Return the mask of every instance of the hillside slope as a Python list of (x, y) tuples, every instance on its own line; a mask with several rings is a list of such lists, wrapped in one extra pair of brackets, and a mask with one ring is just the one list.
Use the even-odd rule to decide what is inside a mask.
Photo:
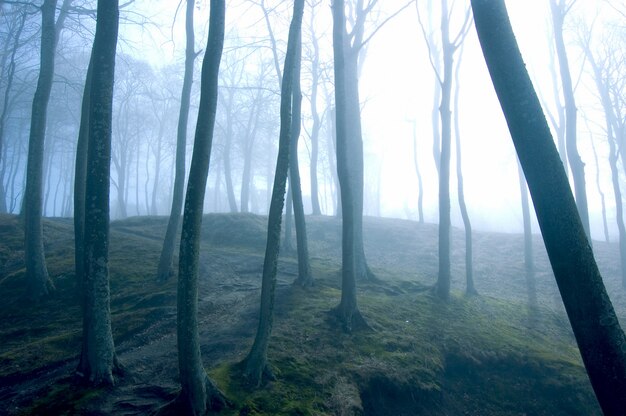
[[(523, 267), (523, 241), (520, 235), (475, 233), (475, 278), (480, 297), (463, 297), (463, 236), (457, 229), (454, 234), (452, 300), (444, 304), (429, 294), (437, 275), (437, 226), (400, 220), (367, 218), (365, 222), (366, 252), (379, 281), (359, 284), (359, 306), (373, 330), (349, 335), (339, 333), (326, 312), (339, 301), (340, 221), (327, 217), (308, 217), (311, 259), (317, 285), (308, 291), (290, 286), (297, 272), (295, 253), (280, 253), (277, 299), (277, 313), (269, 355), (278, 379), (254, 392), (241, 385), (236, 364), (246, 353), (254, 337), (267, 218), (248, 214), (212, 214), (204, 217), (199, 319), (204, 365), (237, 406), (223, 414), (260, 415), (525, 415), (601, 415), (581, 362), (543, 250), (536, 257), (540, 309), (534, 314), (527, 309)], [(175, 396), (177, 389), (175, 278), (164, 285), (156, 284), (154, 275), (167, 218), (145, 217), (113, 222), (111, 229), (111, 281), (113, 328), (118, 353), (128, 372), (112, 390), (87, 390), (75, 384), (72, 374), (79, 350), (81, 318), (74, 286), (72, 225), (67, 219), (45, 221), (46, 250), (50, 272), (58, 289), (55, 296), (36, 305), (24, 297), (22, 235), (16, 216), (0, 216), (0, 358), (0, 414), (73, 414), (128, 415), (149, 414)], [(596, 242), (593, 246), (622, 323), (626, 313), (625, 295), (619, 290), (617, 246)], [(542, 247), (538, 236), (535, 246)]]

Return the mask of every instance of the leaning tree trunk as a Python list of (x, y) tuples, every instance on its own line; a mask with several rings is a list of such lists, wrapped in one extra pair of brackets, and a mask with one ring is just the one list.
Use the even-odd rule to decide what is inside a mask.
[(295, 82), (295, 77), (299, 75), (299, 55), (297, 51), (301, 36), (302, 19), (304, 7), (304, 0), (295, 0), (293, 16), (289, 31), (287, 49), (284, 65), (281, 91), (279, 148), (268, 220), (268, 227), (266, 248), (263, 268), (260, 311), (258, 328), (252, 348), (242, 363), (244, 367), (243, 371), (246, 382), (253, 386), (259, 386), (264, 380), (274, 378), (267, 359), (267, 351), (272, 328), (278, 256), (279, 252), (282, 216), (289, 165), (292, 124), (292, 118), (293, 86)]
[(84, 277), (82, 285), (83, 293), (83, 338), (82, 351), (78, 373), (91, 384), (96, 385), (104, 384), (109, 385), (114, 384), (114, 374), (121, 369), (117, 361), (111, 327), (108, 257), (109, 237), (109, 212), (111, 140), (112, 122), (112, 106), (119, 11), (118, 1), (98, 0), (97, 23), (92, 53), (92, 70), (90, 76), (91, 84), (87, 87), (89, 111), (87, 119), (81, 123), (88, 126), (87, 162), (86, 171), (84, 223)]
[[(331, 311), (338, 319), (344, 331), (348, 333), (367, 325), (357, 306), (356, 287), (356, 260), (354, 190), (355, 183), (351, 177), (352, 173), (349, 168), (349, 150), (347, 122), (346, 81), (344, 46), (345, 26), (345, 11), (344, 0), (334, 0), (332, 5), (333, 15), (333, 43), (334, 61), (336, 120), (337, 171), (340, 184), (342, 221), (342, 288), (340, 304)], [(359, 149), (350, 149), (353, 154)]]
[(30, 296), (36, 298), (47, 295), (54, 287), (49, 277), (44, 254), (42, 221), (43, 187), (43, 167), (45, 134), (48, 105), (53, 81), (56, 42), (55, 16), (57, 0), (45, 0), (41, 9), (42, 17), (40, 70), (39, 77), (33, 100), (26, 175), (26, 184), (23, 211), (24, 215), (26, 275), (29, 287), (28, 291)]
[(298, 143), (301, 130), (301, 108), (302, 96), (300, 82), (301, 50), (301, 43), (299, 40), (296, 49), (296, 64), (294, 69), (292, 91), (292, 114), (289, 171), (290, 183), (292, 191), (297, 247), (298, 261), (298, 276), (295, 283), (305, 287), (313, 286), (313, 279), (309, 260), (307, 234), (300, 178), (298, 158)]
[(603, 412), (607, 415), (624, 415), (626, 410), (626, 340), (606, 291), (589, 243), (555, 145), (539, 101), (534, 90), (515, 39), (503, 0), (471, 0), (476, 28), (486, 62), (527, 180), (552, 268), (587, 372)]
[(197, 317), (198, 311), (198, 280), (200, 237), (204, 199), (211, 152), (218, 96), (218, 77), (224, 39), (225, 21), (225, 0), (211, 0), (210, 7), (209, 36), (202, 67), (200, 104), (184, 209), (179, 258), (177, 301), (177, 332), (179, 373), (181, 388), (178, 398), (170, 404), (180, 413), (200, 416), (211, 410), (219, 409), (227, 405), (227, 400), (208, 377), (202, 363)]
[(186, 17), (186, 42), (185, 67), (177, 132), (176, 160), (172, 204), (167, 228), (160, 257), (156, 276), (158, 281), (166, 281), (172, 273), (172, 269), (176, 236), (179, 224), (183, 200), (185, 173), (185, 162), (187, 131), (190, 105), (191, 89), (193, 82), (193, 68), (196, 55), (194, 48), (194, 35), (193, 16), (195, 1), (187, 0)]

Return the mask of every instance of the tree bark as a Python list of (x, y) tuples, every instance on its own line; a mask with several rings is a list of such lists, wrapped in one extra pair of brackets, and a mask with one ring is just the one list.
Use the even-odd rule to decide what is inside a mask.
[(450, 253), (451, 249), (450, 189), (451, 129), (451, 99), (452, 77), (454, 47), (450, 41), (449, 34), (449, 21), (447, 0), (442, 0), (441, 23), (443, 63), (443, 75), (441, 83), (441, 100), (439, 109), (441, 124), (441, 148), (439, 169), (439, 243), (438, 247), (439, 259), (439, 265), (438, 278), (436, 286), (436, 293), (442, 299), (447, 299), (450, 293), (451, 267)]
[(187, 129), (189, 114), (194, 62), (197, 55), (194, 49), (195, 39), (194, 33), (193, 16), (195, 1), (187, 0), (186, 15), (186, 40), (185, 67), (177, 131), (177, 138), (174, 185), (171, 209), (156, 276), (157, 281), (165, 282), (173, 272), (173, 261), (176, 237), (178, 229), (183, 202), (184, 190)]
[(54, 287), (49, 277), (44, 254), (42, 221), (43, 211), (43, 171), (44, 147), (47, 112), (54, 74), (55, 51), (57, 42), (55, 24), (55, 17), (57, 0), (45, 0), (41, 8), (42, 17), (40, 70), (39, 77), (33, 100), (26, 175), (26, 184), (23, 209), (25, 230), (25, 253), (26, 273), (28, 284), (28, 292), (31, 297), (37, 298), (47, 295)]
[(608, 296), (598, 269), (555, 145), (515, 39), (503, 0), (471, 0), (476, 28), (490, 74), (527, 180), (552, 268), (587, 372), (603, 412), (607, 415), (623, 415), (626, 411), (626, 340)]
[(298, 262), (298, 276), (295, 283), (304, 287), (309, 287), (313, 285), (313, 279), (309, 259), (307, 233), (300, 178), (298, 156), (298, 145), (301, 128), (301, 107), (302, 97), (300, 81), (301, 53), (301, 41), (299, 38), (296, 48), (296, 60), (293, 77), (292, 96), (292, 114), (290, 151), (289, 162), (289, 170), (290, 184), (292, 191), (297, 246)]
[(313, 58), (311, 64), (311, 95), (310, 100), (312, 121), (311, 134), (311, 157), (310, 166), (311, 188), (311, 193), (312, 215), (321, 215), (321, 210), (319, 198), (318, 175), (319, 138), (321, 127), (321, 119), (317, 107), (318, 92), (319, 88), (320, 68), (319, 45), (314, 29), (314, 18), (315, 14), (313, 11), (310, 16), (310, 22), (311, 40), (313, 48)]
[(355, 191), (356, 183), (351, 177), (354, 173), (349, 167), (349, 160), (350, 154), (357, 158), (359, 149), (351, 147), (353, 143), (348, 140), (347, 113), (348, 107), (345, 62), (345, 9), (344, 0), (334, 0), (332, 5), (333, 17), (333, 40), (335, 91), (336, 119), (337, 172), (340, 184), (342, 207), (342, 288), (340, 304), (331, 311), (338, 319), (344, 331), (349, 333), (367, 326), (357, 306), (356, 288), (357, 268), (357, 249), (355, 239), (355, 217), (357, 216), (354, 205), (356, 204)]
[(82, 122), (88, 124), (87, 164), (86, 168), (84, 230), (83, 326), (83, 340), (81, 357), (78, 372), (89, 384), (98, 385), (102, 384), (109, 385), (114, 384), (114, 374), (121, 369), (117, 361), (111, 327), (109, 277), (108, 260), (109, 234), (109, 211), (111, 139), (112, 123), (112, 105), (119, 12), (117, 0), (98, 0), (97, 23), (92, 53), (92, 70), (90, 76), (91, 82), (88, 95), (89, 113), (87, 120)]
[(198, 330), (198, 278), (200, 239), (204, 199), (211, 152), (218, 96), (218, 76), (224, 40), (225, 20), (225, 0), (211, 0), (210, 9), (209, 35), (202, 68), (199, 113), (195, 134), (194, 145), (185, 200), (179, 259), (177, 302), (177, 331), (179, 372), (181, 384), (181, 392), (173, 405), (182, 407), (187, 415), (203, 415), (209, 410), (215, 410), (223, 407), (229, 403), (209, 378), (203, 368)]
[(252, 348), (243, 362), (245, 379), (248, 384), (258, 386), (268, 378), (274, 378), (267, 359), (267, 351), (272, 328), (278, 256), (279, 252), (282, 214), (290, 159), (290, 144), (292, 132), (292, 119), (293, 87), (300, 63), (297, 51), (301, 36), (302, 19), (304, 7), (304, 0), (295, 0), (293, 16), (290, 26), (281, 87), (281, 93), (279, 147), (268, 221), (267, 239), (263, 269), (260, 312), (257, 332)]
[(473, 275), (473, 258), (472, 227), (464, 196), (464, 183), (462, 169), (462, 162), (461, 139), (459, 121), (459, 72), (461, 60), (461, 55), (459, 55), (459, 59), (456, 67), (454, 79), (455, 84), (454, 107), (454, 126), (455, 134), (456, 156), (457, 190), (459, 206), (461, 212), (465, 233), (465, 252), (466, 286), (466, 295), (477, 295), (478, 293), (475, 287)]

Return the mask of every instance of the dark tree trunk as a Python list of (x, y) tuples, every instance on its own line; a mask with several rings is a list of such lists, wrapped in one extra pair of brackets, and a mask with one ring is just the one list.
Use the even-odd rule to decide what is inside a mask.
[(114, 375), (120, 368), (116, 356), (111, 327), (108, 257), (109, 235), (109, 210), (111, 141), (112, 121), (112, 106), (115, 60), (119, 17), (118, 0), (98, 0), (97, 23), (92, 53), (92, 61), (91, 84), (88, 88), (89, 114), (87, 120), (81, 123), (88, 125), (88, 133), (84, 222), (84, 277), (82, 285), (83, 291), (83, 340), (81, 357), (78, 372), (88, 383), (95, 385), (105, 384), (110, 385), (114, 384)]
[(263, 269), (259, 323), (255, 339), (251, 350), (243, 362), (244, 368), (244, 377), (248, 383), (254, 386), (259, 386), (265, 379), (274, 377), (267, 359), (267, 351), (272, 329), (278, 255), (279, 253), (282, 215), (289, 165), (290, 145), (292, 130), (292, 108), (294, 79), (299, 73), (299, 55), (297, 51), (301, 36), (302, 19), (304, 6), (304, 0), (295, 0), (293, 16), (290, 26), (281, 87), (280, 128), (279, 147), (268, 221), (267, 239)]
[(450, 255), (451, 251), (450, 189), (450, 168), (451, 146), (451, 91), (454, 47), (450, 41), (449, 34), (449, 20), (447, 4), (447, 0), (442, 0), (441, 32), (442, 36), (443, 68), (443, 76), (441, 84), (442, 94), (439, 108), (441, 124), (441, 148), (439, 169), (439, 244), (438, 248), (439, 258), (439, 265), (438, 278), (436, 286), (436, 293), (442, 299), (447, 299), (450, 293), (451, 267)]
[(48, 104), (53, 80), (56, 43), (57, 43), (55, 23), (55, 17), (57, 0), (45, 0), (41, 8), (42, 18), (40, 72), (36, 90), (33, 99), (26, 176), (26, 184), (23, 207), (25, 231), (25, 252), (26, 274), (28, 285), (28, 292), (31, 297), (37, 298), (47, 295), (54, 287), (49, 277), (44, 254), (42, 221), (43, 211), (43, 175), (44, 145)]
[(292, 114), (290, 152), (289, 161), (289, 170), (290, 184), (292, 191), (294, 213), (296, 234), (298, 259), (298, 276), (295, 283), (301, 286), (308, 287), (313, 286), (313, 278), (309, 261), (307, 233), (300, 179), (298, 156), (298, 143), (301, 130), (301, 107), (302, 97), (300, 81), (301, 53), (301, 41), (298, 39), (296, 50), (296, 61), (294, 69), (292, 91)]
[(225, 20), (225, 0), (211, 0), (208, 42), (202, 67), (200, 104), (184, 208), (179, 260), (177, 303), (177, 333), (179, 372), (181, 384), (181, 393), (172, 405), (184, 409), (179, 413), (202, 416), (209, 410), (215, 410), (225, 406), (228, 402), (209, 378), (203, 367), (198, 330), (198, 278), (200, 239), (204, 198), (209, 167), (218, 96), (218, 76), (224, 40)]
[(533, 252), (531, 220), (528, 196), (528, 191), (524, 174), (521, 167), (518, 162), (518, 174), (522, 208), (524, 239), (524, 263), (526, 284), (528, 296), (528, 303), (531, 310), (537, 308), (537, 298), (535, 276), (535, 270)]
[(176, 237), (180, 220), (180, 216), (183, 203), (185, 175), (185, 167), (187, 132), (190, 105), (191, 89), (193, 82), (193, 68), (196, 55), (194, 48), (195, 37), (194, 33), (193, 16), (195, 1), (187, 0), (186, 15), (186, 40), (185, 67), (177, 131), (177, 138), (175, 172), (172, 202), (167, 228), (161, 252), (156, 276), (157, 280), (162, 282), (166, 281), (173, 272), (173, 261)]
[(603, 412), (607, 415), (623, 415), (626, 411), (626, 340), (608, 296), (598, 269), (555, 145), (517, 45), (503, 0), (471, 0), (476, 28), (488, 68), (528, 183), (548, 254), (561, 295), (589, 377)]
[(90, 101), (93, 66), (93, 56), (90, 60), (87, 72), (82, 100), (81, 111), (81, 117), (77, 142), (76, 151), (74, 182), (74, 218), (75, 258), (75, 264), (76, 284), (79, 289), (79, 293), (83, 293), (84, 269), (84, 237), (85, 215), (86, 202), (85, 195), (86, 191), (88, 148), (89, 138), (89, 123)]
[(564, 20), (567, 10), (565, 0), (550, 0), (554, 30), (555, 42), (557, 56), (559, 63), (565, 106), (565, 132), (567, 155), (572, 173), (574, 184), (575, 196), (576, 202), (583, 226), (590, 242), (591, 240), (590, 227), (584, 170), (585, 163), (583, 163), (577, 148), (577, 111), (568, 60), (563, 35), (563, 26)]
[(333, 39), (336, 119), (337, 171), (340, 184), (342, 205), (342, 290), (340, 304), (331, 311), (336, 316), (345, 332), (351, 332), (367, 326), (357, 306), (356, 288), (357, 268), (355, 233), (355, 181), (350, 177), (354, 174), (349, 170), (349, 153), (358, 159), (359, 155), (354, 155), (360, 150), (349, 147), (353, 144), (348, 141), (346, 82), (347, 75), (345, 68), (345, 11), (344, 0), (334, 0), (332, 5), (333, 17)]

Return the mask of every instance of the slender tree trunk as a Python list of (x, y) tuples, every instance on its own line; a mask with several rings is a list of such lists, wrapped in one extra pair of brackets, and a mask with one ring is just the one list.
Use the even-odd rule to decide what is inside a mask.
[(292, 240), (293, 240), (293, 191), (291, 181), (289, 181), (289, 186), (287, 189), (285, 204), (285, 230), (283, 240), (283, 251), (289, 253), (294, 251)]
[(442, 92), (439, 110), (441, 123), (441, 146), (439, 180), (439, 265), (438, 280), (436, 286), (436, 294), (443, 299), (447, 299), (450, 293), (451, 267), (450, 255), (451, 251), (450, 189), (450, 168), (451, 146), (451, 96), (453, 57), (454, 49), (449, 38), (449, 21), (447, 0), (442, 0), (442, 10), (441, 25), (443, 60), (443, 76), (441, 86)]
[(562, 298), (590, 380), (605, 415), (623, 415), (626, 410), (626, 340), (604, 286), (557, 151), (516, 42), (503, 0), (471, 0), (475, 24), (485, 59), (530, 189), (546, 248)]
[(88, 125), (88, 134), (85, 194), (84, 235), (83, 324), (83, 340), (80, 364), (78, 372), (89, 384), (98, 385), (102, 384), (109, 385), (114, 384), (114, 374), (121, 370), (116, 356), (111, 326), (109, 276), (108, 261), (109, 233), (109, 210), (111, 141), (115, 56), (117, 40), (119, 11), (117, 0), (98, 0), (96, 33), (92, 53), (92, 70), (88, 77), (91, 81), (88, 97), (89, 113), (87, 120), (82, 122)]
[(319, 45), (314, 28), (314, 20), (315, 12), (310, 13), (310, 20), (311, 40), (313, 48), (313, 59), (311, 63), (311, 73), (312, 77), (310, 105), (311, 103), (311, 114), (313, 122), (311, 129), (311, 157), (310, 166), (311, 188), (311, 193), (312, 215), (321, 215), (321, 210), (319, 198), (318, 175), (319, 143), (319, 138), (321, 127), (321, 120), (317, 108), (317, 103), (319, 87), (320, 68)]
[(590, 227), (584, 170), (584, 166), (577, 147), (577, 111), (568, 60), (565, 45), (563, 38), (563, 22), (567, 12), (565, 0), (550, 0), (551, 6), (557, 56), (559, 63), (565, 106), (565, 131), (567, 154), (573, 178), (576, 202), (580, 216), (588, 238), (591, 242)]
[(204, 198), (209, 167), (218, 96), (218, 76), (224, 40), (225, 18), (225, 0), (210, 0), (210, 17), (208, 41), (202, 68), (200, 104), (184, 209), (179, 259), (177, 307), (177, 331), (179, 371), (182, 390), (174, 404), (184, 409), (181, 413), (200, 416), (205, 414), (208, 410), (215, 410), (223, 407), (228, 403), (208, 376), (203, 368), (198, 330), (198, 276), (200, 241)]
[(528, 296), (528, 303), (531, 310), (536, 309), (537, 307), (537, 298), (535, 276), (535, 272), (532, 237), (531, 220), (528, 196), (528, 191), (524, 174), (521, 166), (518, 161), (518, 174), (522, 208), (524, 239), (524, 263), (526, 284)]
[(47, 295), (54, 287), (49, 277), (44, 255), (42, 220), (43, 212), (43, 175), (44, 145), (48, 104), (53, 80), (56, 43), (55, 16), (57, 0), (45, 0), (41, 9), (42, 16), (40, 73), (35, 94), (33, 99), (26, 176), (26, 184), (23, 207), (25, 230), (25, 253), (26, 273), (28, 284), (28, 292), (31, 297), (37, 298)]
[(418, 161), (417, 136), (417, 123), (414, 119), (413, 124), (413, 141), (414, 149), (413, 153), (414, 165), (418, 181), (418, 217), (419, 223), (424, 224), (423, 201), (423, 188), (422, 177)]
[(300, 69), (301, 65), (301, 40), (298, 39), (296, 50), (296, 63), (294, 68), (292, 92), (293, 96), (290, 151), (289, 162), (289, 169), (290, 185), (292, 189), (293, 203), (297, 244), (298, 262), (298, 268), (299, 272), (295, 283), (304, 287), (309, 287), (313, 285), (313, 279), (309, 259), (306, 225), (301, 186), (299, 169), (298, 152), (298, 143), (301, 130), (301, 106), (302, 98), (300, 77), (301, 73)]
[(267, 378), (273, 377), (267, 358), (267, 351), (272, 329), (278, 255), (279, 253), (282, 215), (290, 158), (290, 145), (292, 130), (292, 116), (293, 86), (295, 78), (299, 72), (297, 69), (299, 65), (297, 49), (300, 41), (304, 0), (295, 0), (293, 16), (290, 28), (283, 72), (284, 77), (281, 86), (280, 128), (279, 149), (268, 221), (268, 229), (262, 280), (261, 302), (258, 328), (254, 342), (250, 352), (244, 361), (244, 377), (248, 383), (254, 386), (258, 386)]
[(473, 255), (472, 232), (472, 228), (464, 196), (464, 183), (462, 169), (462, 157), (459, 118), (459, 72), (461, 60), (461, 56), (459, 56), (454, 78), (455, 84), (454, 107), (454, 125), (455, 135), (456, 157), (457, 188), (459, 207), (461, 212), (465, 233), (465, 248), (466, 292), (467, 295), (477, 295), (478, 293), (474, 285), (473, 270)]
[(342, 205), (342, 288), (340, 304), (331, 311), (339, 321), (344, 331), (349, 333), (367, 326), (357, 306), (356, 287), (357, 270), (356, 257), (355, 226), (355, 181), (350, 178), (353, 174), (349, 167), (349, 161), (350, 155), (360, 157), (354, 154), (360, 150), (349, 147), (353, 144), (348, 141), (346, 84), (345, 55), (345, 6), (344, 0), (334, 0), (332, 5), (333, 17), (333, 41), (336, 115), (337, 171), (340, 184)]
[(596, 170), (596, 185), (598, 192), (600, 196), (602, 217), (603, 225), (603, 231), (605, 239), (605, 242), (609, 243), (610, 241), (609, 235), (607, 218), (606, 207), (605, 195), (602, 189), (600, 181), (600, 167), (596, 149), (593, 137), (591, 137), (590, 140), (592, 148)]
[(175, 247), (175, 241), (178, 228), (183, 201), (183, 197), (185, 177), (185, 163), (187, 132), (190, 105), (191, 89), (193, 82), (193, 66), (196, 55), (194, 48), (195, 37), (194, 36), (193, 16), (195, 1), (187, 0), (186, 15), (186, 37), (185, 70), (181, 98), (181, 103), (178, 122), (174, 186), (172, 202), (169, 219), (157, 270), (157, 280), (163, 282), (174, 272), (172, 267)]
[[(85, 244), (85, 222), (87, 167), (89, 135), (90, 100), (94, 57), (92, 53), (87, 71), (81, 106), (81, 117), (77, 142), (76, 151), (74, 182), (74, 214), (73, 219), (74, 227), (75, 267), (75, 283), (81, 302), (81, 310), (83, 318), (83, 328), (86, 328), (89, 324), (84, 292), (85, 288)], [(79, 365), (78, 365), (79, 370), (89, 364), (81, 362), (86, 358), (86, 342), (83, 342)]]

